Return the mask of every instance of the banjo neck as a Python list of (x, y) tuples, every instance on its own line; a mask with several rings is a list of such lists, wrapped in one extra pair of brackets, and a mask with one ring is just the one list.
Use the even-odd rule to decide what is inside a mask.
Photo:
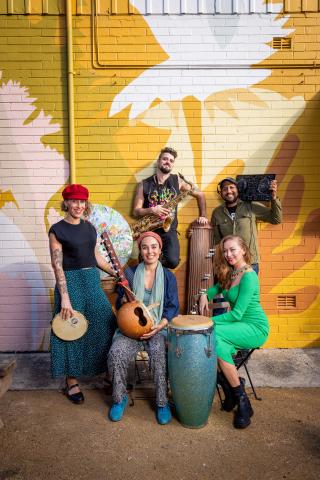
[(105, 230), (101, 235), (102, 242), (106, 250), (113, 268), (116, 272), (118, 276), (118, 283), (124, 288), (125, 294), (128, 301), (131, 302), (137, 300), (134, 294), (128, 287), (128, 282), (126, 278), (122, 267), (117, 256), (112, 243), (108, 234)]

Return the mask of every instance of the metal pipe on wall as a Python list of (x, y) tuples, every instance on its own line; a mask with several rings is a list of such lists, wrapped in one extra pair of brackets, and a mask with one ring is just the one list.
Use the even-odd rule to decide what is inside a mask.
[(73, 44), (72, 15), (72, 0), (66, 0), (66, 17), (67, 39), (67, 68), (68, 76), (67, 74), (68, 94), (68, 124), (69, 152), (70, 174), (70, 183), (76, 183), (75, 153), (75, 132), (74, 109), (74, 82), (73, 59)]

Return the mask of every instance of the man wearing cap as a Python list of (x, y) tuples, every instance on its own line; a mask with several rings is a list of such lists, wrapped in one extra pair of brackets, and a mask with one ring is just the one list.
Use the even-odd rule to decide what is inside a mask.
[[(136, 193), (133, 206), (133, 215), (139, 218), (150, 214), (159, 216), (161, 220), (165, 220), (169, 216), (173, 215), (173, 219), (168, 233), (162, 228), (155, 230), (161, 237), (163, 244), (161, 263), (167, 268), (174, 269), (179, 264), (180, 248), (177, 232), (178, 221), (177, 218), (177, 207), (173, 213), (170, 209), (166, 208), (166, 204), (178, 196), (180, 192), (190, 190), (191, 187), (177, 175), (171, 173), (178, 153), (171, 147), (165, 147), (160, 153), (157, 162), (157, 168), (155, 174), (139, 183)], [(202, 224), (208, 223), (206, 211), (206, 203), (204, 193), (199, 191), (193, 191), (192, 194), (197, 200), (199, 211), (198, 222)]]
[(228, 235), (237, 235), (241, 236), (249, 247), (252, 257), (252, 267), (258, 274), (259, 268), (259, 257), (256, 220), (274, 224), (279, 224), (282, 220), (282, 209), (280, 200), (277, 197), (277, 180), (272, 180), (270, 185), (271, 197), (270, 207), (258, 202), (252, 202), (242, 201), (239, 197), (239, 193), (236, 180), (231, 177), (227, 177), (219, 182), (217, 191), (225, 202), (213, 210), (211, 222), (214, 228), (214, 244), (218, 244), (222, 238)]

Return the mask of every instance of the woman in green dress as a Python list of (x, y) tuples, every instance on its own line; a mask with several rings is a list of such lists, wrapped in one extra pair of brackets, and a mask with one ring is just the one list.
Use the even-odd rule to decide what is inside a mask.
[(66, 380), (64, 392), (69, 400), (77, 405), (85, 400), (77, 381), (78, 376), (93, 376), (107, 371), (107, 357), (111, 344), (116, 325), (115, 317), (110, 304), (100, 285), (99, 268), (113, 276), (117, 276), (105, 259), (99, 254), (97, 242), (97, 233), (94, 226), (85, 218), (89, 215), (90, 205), (88, 201), (89, 193), (86, 187), (76, 184), (70, 184), (62, 192), (63, 200), (62, 209), (66, 214), (65, 218), (51, 226), (49, 233), (49, 241), (52, 265), (56, 280), (55, 294), (54, 315), (60, 312), (62, 318), (66, 320), (74, 315), (74, 310), (81, 312), (88, 321), (88, 330), (80, 339), (72, 341), (64, 341), (51, 332), (51, 367), (53, 377), (65, 376)]
[(257, 348), (264, 344), (268, 337), (269, 331), (269, 323), (260, 303), (260, 292), (258, 276), (250, 266), (250, 254), (249, 249), (242, 238), (238, 236), (227, 236), (221, 241), (216, 250), (215, 257), (217, 284), (209, 288), (207, 292), (201, 295), (199, 305), (200, 313), (204, 314), (208, 312), (208, 303), (218, 294), (222, 293), (224, 297), (231, 307), (230, 311), (214, 317), (218, 363), (220, 370), (218, 380), (222, 386), (226, 397), (223, 406), (224, 410), (231, 411), (236, 406), (238, 406), (233, 425), (237, 428), (245, 428), (251, 423), (250, 418), (253, 414), (252, 407), (241, 382), (232, 356), (240, 349)]

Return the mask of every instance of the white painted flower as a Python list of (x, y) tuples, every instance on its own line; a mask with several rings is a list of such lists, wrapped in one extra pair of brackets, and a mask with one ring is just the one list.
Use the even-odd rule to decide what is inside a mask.
[[(0, 85), (0, 118), (1, 124), (0, 149), (0, 163), (1, 167), (0, 192), (9, 192), (7, 196), (8, 200), (3, 202), (0, 212), (0, 301), (2, 308), (0, 315), (0, 342), (6, 341), (7, 345), (0, 344), (0, 350), (39, 349), (43, 340), (44, 329), (49, 326), (51, 308), (48, 288), (53, 287), (53, 276), (50, 264), (45, 216), (47, 204), (52, 196), (67, 181), (69, 174), (68, 162), (55, 150), (43, 144), (41, 140), (42, 136), (58, 132), (62, 126), (52, 123), (52, 117), (41, 111), (37, 117), (30, 120), (30, 116), (34, 114), (35, 108), (26, 88), (15, 82), (10, 81)], [(12, 336), (1, 334), (1, 328), (8, 330), (9, 325)]]
[[(109, 114), (114, 115), (131, 104), (130, 119), (135, 118), (147, 109), (156, 98), (165, 101), (181, 100), (188, 96), (193, 96), (202, 101), (215, 92), (233, 88), (245, 88), (256, 84), (270, 75), (271, 69), (253, 69), (249, 66), (257, 64), (270, 56), (274, 51), (269, 44), (274, 36), (287, 36), (292, 30), (284, 29), (283, 26), (288, 17), (277, 15), (281, 8), (281, 4), (273, 4), (273, 13), (267, 14), (217, 15), (196, 15), (187, 21), (185, 15), (143, 15), (159, 44), (169, 57), (160, 64), (161, 70), (155, 66), (146, 70), (122, 90), (114, 99)], [(134, 0), (134, 7), (143, 13), (146, 0)], [(256, 11), (265, 8), (265, 0), (256, 0)], [(205, 11), (209, 11), (207, 6), (213, 1), (205, 0), (201, 2)], [(181, 0), (171, 0), (172, 7)]]

